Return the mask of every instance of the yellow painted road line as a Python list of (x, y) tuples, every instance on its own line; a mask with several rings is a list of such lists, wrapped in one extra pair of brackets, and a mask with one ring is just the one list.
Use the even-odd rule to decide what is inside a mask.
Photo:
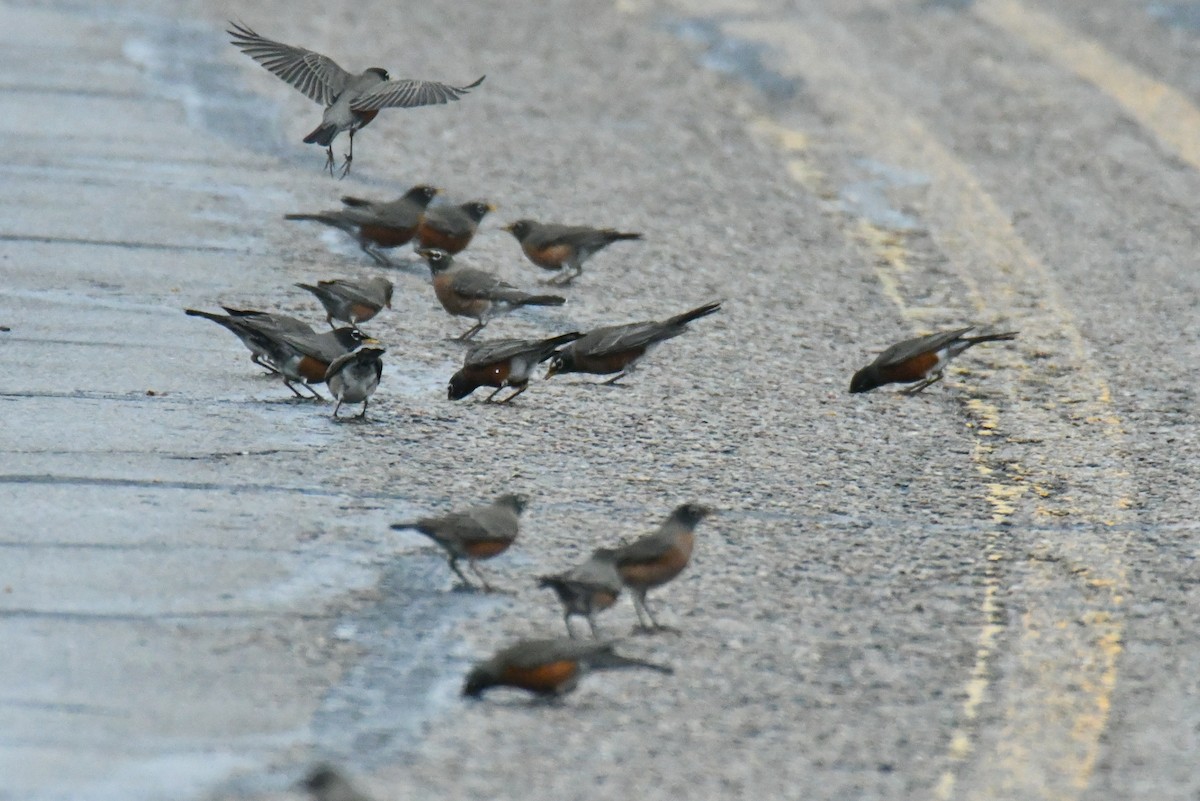
[(1025, 42), (1042, 57), (1091, 83), (1118, 102), (1142, 126), (1151, 132), (1165, 145), (1193, 167), (1200, 169), (1200, 109), (1183, 93), (1155, 79), (1135, 66), (1112, 54), (1099, 43), (1061, 24), (1053, 16), (1015, 0), (976, 0), (971, 9), (984, 21)]

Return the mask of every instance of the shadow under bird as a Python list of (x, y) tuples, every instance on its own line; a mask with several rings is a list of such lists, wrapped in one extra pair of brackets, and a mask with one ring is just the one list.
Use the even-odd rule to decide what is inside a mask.
[(491, 504), (473, 507), (441, 516), (421, 518), (415, 521), (391, 524), (393, 530), (415, 530), (431, 539), (446, 551), (450, 568), (467, 587), (475, 587), (458, 566), (459, 561), (465, 559), (472, 572), (478, 577), (484, 590), (490, 592), (494, 589), (479, 570), (477, 562), (495, 557), (507, 550), (518, 536), (519, 518), (527, 503), (524, 495), (504, 494), (495, 499)]
[(329, 765), (319, 765), (306, 776), (302, 783), (304, 787), (315, 801), (373, 801), (370, 797), (360, 791), (337, 769)]
[(280, 375), (280, 370), (270, 360), (271, 350), (265, 338), (258, 330), (246, 321), (252, 319), (280, 330), (300, 335), (315, 335), (315, 331), (307, 323), (286, 315), (255, 310), (246, 310), (223, 306), (225, 315), (193, 309), (185, 309), (186, 315), (199, 317), (213, 321), (235, 334), (251, 352), (251, 361), (273, 374)]
[(850, 393), (862, 393), (890, 383), (915, 383), (901, 392), (904, 394), (916, 394), (941, 379), (945, 368), (950, 361), (967, 349), (984, 342), (1014, 340), (1019, 332), (995, 333), (969, 337), (963, 335), (975, 328), (970, 326), (956, 330), (932, 334), (903, 341), (886, 349), (870, 364), (854, 373), (850, 386)]
[(516, 390), (498, 403), (508, 403), (526, 390), (535, 367), (553, 356), (560, 347), (581, 337), (577, 331), (540, 340), (504, 339), (480, 343), (470, 348), (464, 358), (463, 367), (451, 377), (448, 387), (448, 400), (459, 400), (468, 396), (478, 388), (484, 386), (496, 388), (484, 401), (489, 403), (506, 386)]
[(520, 641), (499, 651), (489, 659), (475, 665), (467, 675), (463, 689), (463, 696), (478, 698), (488, 689), (499, 686), (517, 688), (545, 698), (560, 697), (574, 690), (583, 676), (593, 671), (639, 668), (670, 675), (674, 672), (671, 667), (618, 654), (613, 642), (589, 642), (565, 638)]
[(638, 361), (659, 343), (685, 333), (690, 322), (718, 311), (721, 307), (721, 301), (714, 301), (663, 321), (650, 321), (596, 328), (562, 349), (551, 359), (546, 379), (562, 373), (583, 373), (599, 375), (618, 374), (601, 384), (612, 385), (632, 373)]
[(617, 241), (642, 239), (642, 233), (622, 232), (611, 228), (599, 229), (585, 226), (544, 223), (522, 218), (502, 228), (514, 235), (527, 259), (537, 266), (547, 270), (556, 270), (560, 273), (544, 282), (550, 284), (567, 285), (581, 274), (583, 264), (597, 252)]
[(487, 272), (456, 263), (450, 254), (440, 249), (422, 249), (418, 252), (430, 267), (435, 294), (443, 307), (449, 314), (477, 319), (477, 324), (458, 336), (459, 341), (469, 339), (485, 327), (490, 320), (526, 305), (557, 306), (566, 303), (566, 298), (554, 295), (534, 295), (525, 292)]
[(458, 87), (438, 82), (412, 79), (392, 79), (385, 69), (373, 66), (358, 74), (349, 73), (329, 57), (311, 50), (270, 40), (243, 24), (230, 22), (231, 43), (271, 72), (325, 108), (321, 124), (303, 139), (306, 144), (317, 144), (327, 149), (327, 168), (332, 176), (334, 169), (332, 142), (339, 132), (349, 132), (350, 144), (341, 173), (343, 177), (349, 172), (353, 158), (353, 141), (355, 132), (369, 124), (383, 108), (407, 108), (448, 103), (456, 100), (481, 84), (485, 76), (466, 86)]
[(614, 563), (624, 585), (630, 589), (641, 629), (645, 631), (668, 630), (657, 622), (646, 603), (646, 595), (649, 590), (667, 583), (679, 575), (688, 566), (694, 547), (696, 525), (714, 512), (711, 508), (695, 503), (685, 503), (676, 508), (655, 532), (615, 549)]
[(381, 277), (371, 277), (363, 279), (334, 279), (318, 281), (316, 285), (297, 283), (296, 286), (309, 291), (321, 302), (327, 313), (327, 323), (334, 328), (334, 320), (343, 321), (355, 327), (374, 318), (384, 308), (391, 308), (393, 285), (391, 281)]
[(595, 615), (613, 606), (619, 598), (623, 583), (616, 567), (616, 550), (609, 548), (597, 548), (587, 560), (566, 572), (538, 577), (538, 587), (553, 589), (564, 609), (563, 618), (569, 637), (575, 637), (570, 621), (572, 615), (585, 616), (593, 636), (599, 638)]
[(314, 221), (342, 230), (353, 238), (364, 252), (382, 267), (396, 266), (380, 249), (390, 249), (406, 244), (413, 239), (426, 208), (440, 190), (426, 185), (419, 185), (412, 188), (404, 195), (393, 201), (375, 201), (349, 196), (342, 197), (344, 208), (314, 213), (294, 213), (285, 215), (283, 219), (294, 221)]
[(383, 370), (382, 357), (386, 351), (384, 347), (374, 344), (375, 340), (367, 340), (357, 348), (335, 359), (329, 366), (325, 375), (325, 381), (336, 402), (332, 417), (336, 419), (342, 403), (362, 403), (362, 410), (356, 417), (361, 420), (366, 418), (369, 399), (375, 392), (379, 384)]

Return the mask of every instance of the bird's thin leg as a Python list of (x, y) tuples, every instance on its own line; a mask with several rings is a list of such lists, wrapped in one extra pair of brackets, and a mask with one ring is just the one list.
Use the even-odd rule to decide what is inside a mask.
[(485, 577), (479, 569), (477, 565), (473, 560), (469, 560), (468, 563), (469, 567), (474, 574), (479, 578), (483, 588), (487, 592), (494, 592), (495, 590), (488, 582)]
[(339, 395), (332, 415), (334, 419), (338, 419), (338, 413), (342, 404), (342, 397), (343, 396)]
[(329, 173), (332, 178), (334, 175), (334, 171), (335, 161), (332, 148), (332, 144), (327, 146), (327, 159), (325, 168)]
[(599, 639), (600, 635), (595, 620), (595, 612), (589, 611), (587, 615), (587, 620), (594, 638)]
[(353, 158), (353, 151), (354, 129), (352, 128), (349, 132), (349, 152), (345, 156), (345, 160), (339, 177), (342, 178), (346, 177), (350, 171), (351, 165)]
[(378, 264), (383, 267), (393, 267), (395, 266), (391, 260), (371, 247), (369, 243), (360, 243), (360, 248)]
[(563, 618), (568, 634), (571, 639), (575, 639), (576, 636), (574, 631), (572, 628), (570, 620), (572, 614), (568, 611), (564, 613)]
[(283, 380), (284, 384), (291, 390), (296, 397), (301, 398), (306, 397), (296, 389), (291, 380), (285, 377)]
[(367, 412), (368, 405), (369, 399), (364, 399), (362, 411), (356, 417), (356, 419), (365, 420)]
[(485, 327), (487, 323), (483, 320), (479, 320), (476, 324), (457, 338), (460, 341), (464, 341), (471, 338)]
[(498, 403), (508, 403), (528, 389), (529, 384), (525, 384), (516, 391)]
[(624, 385), (618, 384), (617, 382), (628, 375), (629, 372), (627, 368), (614, 377), (601, 383), (601, 385), (608, 386), (616, 386), (624, 388)]
[(506, 387), (502, 385), (502, 386), (498, 388), (487, 397), (484, 401), (486, 403), (492, 402), (493, 398)]
[[(645, 607), (644, 598), (644, 592), (633, 592), (632, 597), (639, 623), (639, 629), (646, 631), (652, 628), (645, 623), (645, 618), (644, 613), (648, 615), (648, 611)], [(650, 619), (653, 620), (652, 616)]]
[(911, 387), (902, 390), (902, 394), (909, 395), (915, 395), (934, 383), (942, 379), (943, 375), (940, 371), (932, 376)]
[(458, 564), (458, 558), (452, 555), (449, 559), (449, 564), (454, 573), (455, 573), (468, 588), (474, 588), (473, 584), (461, 570)]
[(251, 355), (252, 362), (268, 371), (267, 375), (279, 375), (280, 371), (270, 364), (262, 360), (260, 356), (256, 353)]

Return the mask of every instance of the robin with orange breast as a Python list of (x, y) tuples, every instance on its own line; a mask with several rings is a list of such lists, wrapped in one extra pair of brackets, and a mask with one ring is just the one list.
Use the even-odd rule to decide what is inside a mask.
[(358, 280), (344, 279), (319, 280), (316, 286), (299, 282), (295, 285), (312, 293), (323, 305), (327, 313), (327, 321), (332, 329), (335, 320), (343, 321), (355, 327), (360, 323), (371, 320), (384, 308), (391, 308), (393, 285), (389, 280), (378, 276)]
[(600, 250), (617, 241), (642, 239), (642, 233), (628, 233), (609, 228), (601, 229), (584, 226), (543, 223), (527, 219), (522, 219), (505, 226), (503, 230), (509, 231), (520, 244), (525, 255), (532, 263), (546, 270), (559, 270), (559, 274), (544, 282), (559, 285), (567, 285), (582, 273), (582, 264)]
[(499, 403), (508, 403), (527, 389), (529, 380), (535, 367), (553, 356), (561, 346), (583, 336), (577, 331), (541, 340), (509, 339), (489, 341), (473, 346), (466, 354), (462, 368), (451, 377), (448, 388), (448, 400), (459, 400), (468, 396), (476, 389), (483, 386), (495, 387), (495, 391), (484, 400), (489, 403), (505, 386), (517, 390)]
[(379, 250), (398, 247), (412, 240), (427, 206), (440, 190), (426, 185), (417, 185), (395, 201), (379, 202), (348, 196), (341, 198), (345, 208), (311, 214), (286, 214), (284, 219), (296, 221), (314, 221), (340, 229), (353, 237), (363, 251), (383, 267), (396, 266)]
[(608, 548), (597, 548), (588, 560), (565, 572), (553, 575), (542, 576), (538, 580), (538, 587), (553, 589), (564, 609), (563, 619), (570, 637), (576, 636), (569, 622), (572, 615), (584, 616), (587, 620), (593, 636), (599, 638), (595, 618), (596, 614), (613, 606), (619, 597), (622, 587), (622, 580), (616, 568), (616, 550)]
[(427, 209), (420, 222), (416, 234), (419, 245), (422, 249), (434, 248), (442, 250), (452, 255), (459, 253), (469, 245), (475, 234), (482, 219), (490, 212), (495, 210), (495, 206), (484, 201), (472, 201), (458, 205), (439, 205)]
[(325, 106), (321, 125), (303, 139), (306, 144), (316, 143), (327, 149), (327, 167), (332, 177), (334, 169), (332, 141), (342, 131), (349, 131), (350, 144), (340, 176), (348, 175), (353, 157), (354, 132), (364, 127), (384, 108), (409, 108), (455, 101), (483, 82), (484, 76), (461, 88), (437, 82), (409, 79), (391, 79), (386, 69), (372, 67), (356, 75), (346, 71), (329, 57), (304, 48), (276, 42), (261, 36), (246, 25), (230, 22), (231, 43), (312, 100)]
[(903, 394), (916, 394), (942, 378), (945, 367), (954, 358), (972, 346), (985, 342), (1014, 340), (1019, 332), (988, 334), (971, 337), (963, 336), (975, 326), (918, 337), (895, 344), (884, 351), (869, 365), (857, 371), (851, 379), (850, 393), (862, 393), (890, 383), (916, 383), (903, 390)]
[(563, 373), (586, 373), (599, 375), (618, 374), (602, 384), (613, 385), (633, 371), (637, 362), (659, 343), (685, 333), (689, 322), (714, 313), (721, 308), (721, 302), (712, 302), (662, 321), (650, 321), (598, 328), (565, 347), (552, 357), (546, 378)]
[(279, 370), (270, 360), (270, 349), (258, 331), (246, 322), (247, 318), (253, 319), (282, 330), (302, 335), (315, 335), (314, 331), (307, 323), (286, 315), (255, 310), (245, 310), (228, 307), (221, 307), (226, 311), (225, 315), (187, 308), (184, 312), (190, 316), (195, 316), (210, 320), (224, 327), (236, 335), (251, 352), (251, 362), (268, 370), (270, 374), (280, 374)]
[(674, 672), (671, 667), (615, 653), (615, 642), (584, 642), (568, 638), (520, 641), (499, 651), (489, 659), (474, 666), (467, 676), (463, 689), (463, 696), (478, 698), (488, 689), (499, 686), (517, 688), (545, 698), (561, 697), (575, 689), (583, 675), (593, 671), (635, 668), (649, 669), (668, 675)]
[(369, 399), (375, 392), (379, 384), (383, 370), (382, 357), (386, 349), (377, 345), (364, 343), (354, 350), (339, 357), (330, 364), (325, 375), (325, 382), (336, 401), (332, 417), (338, 419), (338, 412), (342, 403), (363, 403), (362, 410), (356, 418), (361, 420), (366, 418)]
[(657, 531), (616, 549), (614, 563), (621, 580), (631, 591), (640, 626), (643, 631), (668, 630), (657, 622), (646, 604), (646, 595), (649, 590), (667, 583), (679, 575), (689, 564), (695, 541), (695, 529), (699, 522), (713, 513), (711, 508), (695, 503), (686, 503), (676, 508)]
[(459, 561), (465, 559), (472, 572), (478, 577), (484, 590), (489, 592), (494, 591), (476, 565), (478, 561), (492, 558), (506, 551), (517, 538), (519, 526), (519, 518), (527, 503), (525, 496), (505, 493), (488, 505), (475, 507), (438, 517), (429, 517), (410, 522), (391, 524), (393, 530), (415, 530), (431, 539), (446, 551), (450, 567), (469, 589), (474, 586), (458, 566)]
[(459, 336), (459, 340), (469, 339), (485, 327), (491, 319), (527, 305), (557, 306), (565, 303), (565, 298), (553, 295), (533, 295), (522, 291), (489, 273), (455, 263), (452, 255), (441, 249), (423, 249), (418, 252), (430, 267), (435, 294), (445, 310), (452, 315), (474, 318), (478, 323)]

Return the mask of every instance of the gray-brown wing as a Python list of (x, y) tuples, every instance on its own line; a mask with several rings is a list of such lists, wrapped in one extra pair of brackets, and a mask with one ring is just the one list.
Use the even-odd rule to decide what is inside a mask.
[(618, 548), (615, 558), (617, 564), (646, 561), (656, 559), (664, 555), (675, 546), (675, 538), (669, 534), (665, 535), (660, 531), (654, 534), (645, 536), (627, 545)]
[(577, 352), (598, 356), (625, 351), (634, 348), (643, 347), (683, 333), (685, 329), (681, 326), (668, 326), (656, 321), (645, 322), (605, 327), (590, 332), (580, 339), (568, 346)]
[(477, 523), (486, 534), (486, 539), (516, 539), (518, 532), (518, 518), (511, 510), (493, 505), (468, 509), (464, 514)]
[(497, 656), (498, 659), (518, 669), (527, 668), (558, 661), (584, 659), (597, 656), (613, 649), (610, 643), (596, 643), (563, 638), (561, 639), (531, 640), (522, 641), (501, 651)]
[(347, 279), (334, 279), (320, 282), (321, 286), (352, 303), (360, 303), (382, 307), (386, 305), (391, 283), (385, 279), (376, 277), (365, 281), (359, 281)]
[(496, 362), (509, 359), (515, 356), (537, 350), (542, 345), (542, 340), (514, 339), (503, 339), (480, 343), (471, 348), (467, 353), (464, 360), (464, 367), (471, 367), (484, 366)]
[(326, 106), (330, 105), (352, 77), (335, 62), (328, 57), (307, 49), (266, 39), (244, 24), (232, 23), (227, 32), (232, 36), (231, 43), (258, 62), (271, 72), (296, 88), (312, 100)]
[(439, 82), (408, 79), (391, 80), (384, 82), (352, 100), (351, 109), (355, 111), (377, 110), (384, 108), (407, 108), (446, 103), (457, 100), (483, 81), (483, 77), (466, 87), (456, 87)]
[(888, 348), (875, 359), (873, 366), (886, 367), (901, 363), (919, 354), (938, 350), (972, 330), (974, 326), (970, 326), (952, 331), (937, 333), (915, 338), (898, 343)]
[(497, 300), (521, 300), (529, 295), (488, 272), (468, 268), (460, 268), (453, 276), (453, 290), (467, 298)]

